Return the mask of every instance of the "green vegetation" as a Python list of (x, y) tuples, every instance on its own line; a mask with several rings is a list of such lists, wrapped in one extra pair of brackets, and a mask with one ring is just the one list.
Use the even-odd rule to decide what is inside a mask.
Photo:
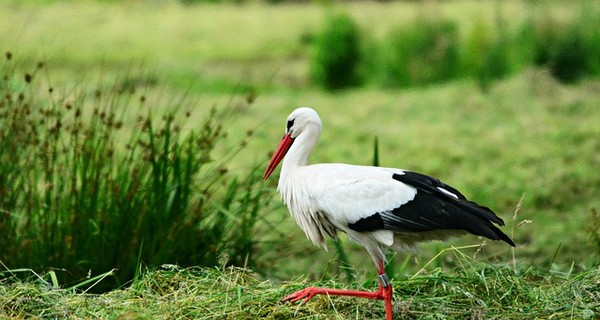
[(386, 87), (422, 85), (455, 78), (460, 67), (458, 51), (458, 32), (455, 22), (437, 20), (421, 17), (412, 24), (402, 26), (390, 33), (382, 69), (384, 73), (380, 76)]
[[(508, 1), (487, 2), (471, 1), (363, 3), (319, 5), (203, 4), (182, 7), (179, 2), (43, 1), (0, 3), (1, 50), (0, 109), (0, 207), (0, 317), (165, 318), (223, 317), (380, 318), (384, 310), (379, 302), (320, 297), (305, 306), (278, 304), (278, 298), (306, 284), (370, 289), (377, 286), (373, 267), (362, 248), (344, 238), (327, 252), (311, 246), (275, 195), (276, 178), (264, 183), (259, 181), (261, 170), (281, 135), (286, 115), (298, 105), (313, 106), (322, 115), (325, 131), (310, 161), (373, 164), (373, 139), (378, 136), (377, 161), (382, 166), (406, 168), (436, 176), (496, 211), (508, 224), (504, 229), (517, 243), (516, 249), (472, 237), (421, 245), (421, 252), (390, 255), (389, 271), (397, 290), (396, 311), (406, 318), (597, 318), (600, 255), (599, 176), (600, 155), (600, 93), (597, 72), (598, 36), (596, 3)], [(331, 16), (351, 17), (360, 45), (358, 75), (363, 85), (329, 93), (314, 84), (310, 73), (318, 38)], [(409, 70), (390, 54), (399, 49), (417, 66)], [(443, 50), (421, 55), (408, 49), (426, 50), (436, 43)], [(162, 268), (161, 263), (210, 268)], [(413, 37), (413, 45), (407, 49), (400, 37)], [(95, 295), (89, 293), (121, 285), (119, 289)], [(419, 39), (411, 26), (427, 35)], [(401, 71), (414, 78), (396, 78)], [(452, 38), (458, 43), (438, 44)], [(574, 71), (563, 77), (560, 70)]]
[(351, 18), (345, 14), (328, 18), (323, 32), (317, 36), (314, 45), (315, 49), (311, 61), (311, 77), (314, 83), (328, 89), (338, 89), (358, 84), (358, 70), (360, 55), (360, 50), (358, 40), (359, 37), (357, 27)]
[[(461, 27), (456, 19), (449, 19), (434, 10), (421, 10), (413, 20), (394, 27), (383, 41), (370, 39), (370, 33), (353, 31), (364, 36), (363, 42), (373, 42), (372, 48), (360, 61), (378, 71), (367, 73), (365, 81), (386, 87), (404, 87), (436, 83), (463, 78), (476, 79), (483, 87), (493, 81), (521, 72), (527, 67), (547, 67), (557, 79), (566, 82), (574, 82), (583, 78), (600, 76), (600, 40), (600, 8), (589, 1), (579, 1), (579, 12), (566, 21), (559, 22), (544, 11), (548, 5), (544, 3), (533, 3), (528, 6), (522, 22), (512, 22), (513, 14), (503, 14), (499, 8), (491, 20), (476, 16), (474, 25)], [(360, 60), (352, 54), (355, 49), (351, 46), (346, 47), (347, 51), (341, 50), (340, 46), (332, 45), (337, 50), (325, 51), (322, 44), (316, 43), (317, 49), (332, 54), (341, 52), (347, 56), (352, 56), (354, 61)], [(346, 77), (344, 73), (337, 71), (330, 74), (341, 79)], [(318, 85), (331, 89), (331, 84), (316, 80)], [(316, 56), (316, 65), (323, 65), (321, 56)], [(326, 29), (325, 34), (333, 33)], [(359, 39), (352, 39), (353, 44)]]
[[(550, 59), (548, 62), (554, 75), (558, 78), (567, 82), (573, 82), (583, 77), (600, 75), (600, 30), (600, 20), (595, 7), (584, 6), (580, 15), (572, 22), (563, 27), (566, 31), (559, 39), (556, 47), (550, 49)], [(553, 34), (559, 31), (554, 29)]]
[[(42, 280), (0, 286), (0, 316), (4, 318), (21, 318), (148, 319), (314, 319), (382, 319), (385, 312), (381, 302), (363, 299), (317, 296), (306, 305), (281, 303), (281, 297), (307, 285), (340, 286), (336, 280), (313, 282), (302, 279), (281, 286), (260, 278), (247, 269), (229, 268), (222, 270), (202, 268), (182, 269), (170, 265), (145, 272), (128, 287), (99, 295), (74, 294), (73, 290), (50, 288)], [(531, 269), (517, 271), (504, 267), (490, 267), (477, 264), (452, 272), (436, 269), (426, 274), (395, 280), (394, 310), (398, 319), (524, 319), (568, 318), (579, 319), (594, 319), (600, 311), (599, 286), (600, 274), (598, 269), (575, 275), (557, 276)], [(378, 285), (373, 281), (349, 284), (354, 288), (371, 290)]]
[[(133, 277), (140, 262), (156, 265), (167, 262), (209, 266), (252, 263), (253, 224), (258, 210), (262, 205), (264, 192), (259, 190), (260, 173), (252, 169), (240, 178), (227, 174), (226, 162), (237, 150), (220, 153), (214, 150), (224, 136), (223, 127), (226, 114), (219, 114), (214, 109), (207, 113), (196, 130), (181, 131), (191, 114), (184, 100), (156, 105), (161, 99), (150, 102), (135, 84), (125, 80), (105, 88), (101, 85), (93, 91), (84, 85), (71, 91), (60, 92), (49, 84), (42, 84), (41, 79), (48, 70), (42, 61), (30, 73), (23, 70), (23, 66), (15, 63), (11, 52), (7, 52), (5, 61), (0, 66), (0, 164), (0, 204), (3, 212), (0, 221), (0, 261), (41, 270), (55, 267), (69, 272), (57, 272), (61, 282), (82, 281), (91, 271), (120, 270), (110, 280), (116, 280), (116, 284), (102, 283), (110, 288), (125, 283)], [(138, 103), (138, 118), (132, 121), (125, 118)]]

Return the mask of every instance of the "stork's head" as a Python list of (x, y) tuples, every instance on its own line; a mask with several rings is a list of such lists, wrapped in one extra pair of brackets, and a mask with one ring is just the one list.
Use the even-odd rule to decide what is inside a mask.
[(297, 138), (304, 133), (304, 135), (312, 134), (310, 141), (316, 142), (316, 140), (319, 136), (322, 124), (320, 118), (315, 110), (306, 107), (302, 107), (295, 110), (288, 116), (287, 120), (285, 133), (282, 139), (274, 153), (263, 176), (263, 179), (267, 179), (275, 169), (279, 163), (283, 158)]

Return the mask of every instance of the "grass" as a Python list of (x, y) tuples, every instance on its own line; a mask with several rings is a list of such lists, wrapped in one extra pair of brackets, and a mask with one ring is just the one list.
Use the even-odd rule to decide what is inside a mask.
[[(2, 3), (3, 11), (12, 13), (0, 23), (1, 30), (6, 30), (2, 36), (4, 45), (20, 56), (26, 55), (36, 61), (40, 49), (51, 60), (66, 69), (63, 79), (78, 82), (67, 72), (71, 65), (90, 72), (99, 70), (100, 65), (111, 70), (120, 70), (134, 61), (147, 61), (157, 69), (157, 73), (170, 79), (170, 84), (188, 89), (191, 80), (195, 80), (194, 89), (206, 93), (214, 92), (229, 93), (241, 78), (263, 89), (275, 89), (281, 85), (296, 88), (308, 84), (309, 64), (306, 58), (310, 52), (312, 39), (323, 29), (325, 17), (332, 12), (346, 12), (357, 24), (361, 34), (370, 42), (386, 43), (393, 29), (404, 29), (424, 12), (456, 22), (456, 29), (461, 32), (460, 39), (468, 39), (470, 30), (481, 29), (481, 21), (497, 21), (499, 17), (509, 17), (510, 26), (520, 26), (537, 13), (536, 7), (524, 1), (508, 1), (491, 4), (474, 1), (462, 1), (458, 3), (415, 3), (394, 2), (383, 4), (362, 3), (331, 6), (284, 4), (273, 6), (250, 4), (241, 6), (232, 4), (215, 5), (183, 6), (175, 1), (167, 1), (151, 4), (141, 2), (127, 2), (119, 5), (109, 2), (78, 2), (74, 5), (59, 1), (49, 1), (42, 10), (36, 10), (35, 1), (25, 1), (18, 4)], [(554, 20), (560, 26), (574, 19), (578, 7), (565, 2), (540, 5), (540, 15), (548, 20), (541, 25), (553, 26)], [(493, 34), (494, 26), (490, 24), (487, 29)], [(479, 58), (472, 51), (473, 59)]]
[[(139, 259), (152, 267), (140, 274), (137, 251), (115, 252), (115, 257), (134, 261), (132, 274), (138, 273), (131, 286), (99, 295), (79, 294), (106, 274), (97, 286), (113, 281), (121, 271), (110, 260), (94, 259), (104, 265), (94, 269), (87, 280), (87, 267), (54, 264), (48, 268), (22, 265), (11, 254), (2, 259), (2, 312), (11, 317), (57, 317), (77, 311), (83, 317), (161, 318), (214, 314), (216, 318), (261, 314), (284, 319), (294, 314), (306, 318), (379, 318), (384, 310), (379, 302), (319, 298), (305, 307), (279, 305), (276, 300), (306, 283), (359, 288), (374, 288), (373, 267), (362, 248), (342, 237), (342, 243), (328, 252), (312, 247), (275, 196), (275, 179), (256, 186), (255, 192), (268, 192), (274, 199), (252, 210), (242, 210), (246, 197), (232, 198), (250, 171), (265, 164), (283, 131), (285, 118), (292, 109), (303, 104), (317, 108), (324, 122), (324, 134), (310, 161), (372, 164), (373, 138), (379, 137), (379, 165), (410, 169), (433, 175), (463, 191), (469, 198), (493, 208), (505, 221), (518, 246), (516, 251), (490, 241), (480, 248), (464, 248), (461, 252), (482, 262), (465, 265), (464, 257), (444, 249), (478, 244), (482, 241), (469, 236), (446, 243), (426, 243), (418, 254), (397, 254), (393, 258), (398, 312), (410, 317), (444, 318), (445, 308), (453, 318), (518, 318), (522, 314), (543, 318), (593, 318), (599, 307), (586, 293), (597, 290), (599, 258), (598, 229), (600, 146), (598, 142), (600, 117), (598, 81), (590, 78), (571, 85), (558, 82), (547, 68), (530, 68), (500, 80), (489, 81), (483, 89), (477, 80), (467, 79), (416, 88), (389, 89), (367, 86), (331, 93), (321, 91), (308, 83), (311, 38), (321, 30), (326, 15), (339, 11), (351, 15), (361, 31), (382, 42), (399, 21), (413, 21), (420, 10), (433, 10), (456, 22), (462, 40), (478, 21), (493, 21), (499, 9), (516, 24), (526, 22), (527, 2), (505, 1), (491, 5), (477, 1), (458, 1), (421, 4), (414, 2), (340, 4), (325, 8), (315, 5), (206, 5), (186, 7), (171, 3), (152, 4), (137, 2), (81, 2), (20, 3), (0, 3), (0, 11), (9, 13), (0, 22), (2, 53), (13, 52), (13, 64), (27, 67), (16, 72), (15, 90), (23, 90), (25, 99), (47, 94), (49, 84), (67, 100), (58, 102), (61, 112), (71, 114), (62, 103), (78, 97), (95, 104), (94, 89), (100, 89), (105, 103), (128, 101), (133, 107), (140, 102), (140, 89), (130, 98), (109, 99), (113, 88), (144, 88), (145, 104), (153, 104), (157, 122), (164, 125), (159, 114), (185, 96), (193, 115), (181, 125), (181, 137), (203, 126), (204, 117), (213, 106), (229, 106), (236, 111), (236, 121), (223, 121), (223, 130), (229, 132), (214, 149), (217, 154), (235, 149), (250, 130), (246, 148), (225, 158), (230, 180), (215, 184), (221, 213), (234, 218), (236, 234), (250, 234), (254, 237), (239, 247), (251, 246), (250, 269), (156, 269), (159, 264), (180, 262)], [(578, 14), (567, 2), (549, 2), (544, 15), (564, 24)], [(22, 79), (36, 70), (38, 61), (51, 71), (34, 76), (41, 89), (29, 89)], [(15, 281), (10, 271), (22, 279), (30, 273), (14, 271), (32, 267), (53, 289), (35, 279), (23, 282)], [(135, 108), (123, 108), (123, 123), (136, 123), (138, 115)], [(117, 142), (127, 141), (133, 126), (124, 125), (113, 138)], [(77, 270), (84, 278), (66, 283), (59, 275)], [(246, 255), (233, 251), (221, 257), (235, 257), (237, 266), (244, 266)], [(199, 240), (205, 234), (191, 229), (186, 239)], [(53, 246), (65, 251), (60, 238), (52, 239)], [(5, 161), (1, 165), (10, 173), (15, 162)], [(248, 100), (256, 100), (251, 108), (239, 108)], [(161, 247), (162, 237), (153, 237), (154, 245)], [(251, 223), (237, 216), (236, 210), (245, 214)], [(345, 260), (356, 268), (348, 270)]]
[[(41, 80), (52, 72), (41, 62), (30, 72), (8, 51), (0, 69), (2, 80), (0, 84), (0, 203), (2, 210), (0, 225), (2, 249), (0, 260), (12, 265), (25, 266), (38, 270), (56, 268), (55, 274), (63, 283), (78, 282), (92, 275), (115, 268), (120, 271), (95, 288), (111, 289), (132, 280), (140, 260), (152, 265), (175, 261), (183, 265), (253, 265), (252, 253), (255, 216), (265, 200), (265, 193), (260, 187), (260, 174), (256, 168), (235, 176), (228, 174), (227, 163), (247, 142), (251, 132), (232, 149), (215, 151), (227, 134), (223, 128), (233, 107), (222, 110), (207, 108), (196, 128), (183, 131), (186, 122), (191, 118), (194, 105), (183, 98), (157, 105), (161, 100), (147, 101), (144, 86), (124, 80), (107, 87), (82, 84), (77, 88), (63, 91), (54, 88), (54, 83)], [(134, 121), (128, 113), (138, 113)]]
[[(338, 297), (316, 296), (307, 305), (279, 303), (283, 296), (308, 285), (341, 287), (337, 280), (312, 281), (302, 278), (279, 284), (264, 279), (250, 270), (241, 268), (182, 268), (172, 265), (163, 265), (143, 272), (129, 287), (98, 295), (76, 293), (70, 288), (61, 289), (49, 287), (46, 282), (35, 278), (28, 282), (6, 283), (0, 287), (0, 316), (9, 319), (67, 318), (88, 319), (191, 319), (195, 318), (212, 319), (378, 319), (384, 316), (383, 304), (379, 301)], [(530, 268), (524, 270), (487, 266), (462, 257), (469, 265), (457, 270), (443, 271), (437, 268), (425, 273), (392, 280), (395, 288), (394, 309), (397, 319), (549, 319), (593, 319), (600, 314), (600, 270), (596, 269), (577, 274), (554, 274)], [(359, 289), (372, 290), (378, 285), (373, 281), (344, 285)]]

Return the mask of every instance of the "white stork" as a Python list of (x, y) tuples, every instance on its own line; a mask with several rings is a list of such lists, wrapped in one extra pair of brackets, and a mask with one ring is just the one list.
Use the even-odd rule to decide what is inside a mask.
[(337, 231), (342, 231), (365, 248), (375, 263), (379, 276), (379, 289), (373, 292), (309, 287), (285, 297), (282, 301), (296, 302), (302, 299), (304, 304), (317, 294), (342, 295), (385, 300), (386, 319), (392, 319), (392, 286), (384, 268), (386, 249), (413, 249), (420, 240), (442, 240), (452, 236), (470, 233), (496, 240), (502, 240), (514, 247), (514, 242), (493, 224), (504, 225), (504, 221), (488, 208), (467, 200), (460, 192), (434, 178), (414, 172), (398, 169), (333, 163), (308, 165), (307, 160), (320, 135), (322, 124), (318, 114), (312, 109), (303, 107), (295, 110), (288, 116), (285, 134), (266, 168), (263, 179), (270, 176), (285, 155), (277, 188), (283, 201), (298, 224), (313, 244), (325, 248), (327, 235), (335, 239)]

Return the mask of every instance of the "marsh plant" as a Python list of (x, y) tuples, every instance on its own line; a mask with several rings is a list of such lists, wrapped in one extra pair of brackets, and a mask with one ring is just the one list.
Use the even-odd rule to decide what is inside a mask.
[[(183, 265), (252, 265), (252, 230), (259, 206), (265, 197), (259, 188), (260, 175), (252, 169), (238, 177), (227, 172), (227, 155), (243, 147), (253, 133), (249, 132), (233, 149), (215, 151), (226, 135), (222, 125), (239, 107), (220, 110), (187, 104), (180, 101), (158, 106), (145, 96), (142, 81), (132, 81), (131, 77), (93, 88), (84, 84), (72, 90), (58, 90), (49, 85), (47, 64), (40, 63), (27, 72), (11, 53), (6, 53), (0, 68), (0, 235), (0, 262), (9, 267), (26, 267), (41, 271), (55, 269), (61, 283), (75, 281), (116, 268), (112, 281), (104, 281), (105, 286), (121, 285), (133, 277), (139, 264), (157, 265), (163, 263), (175, 263)], [(190, 130), (181, 129), (192, 119), (192, 112), (202, 112)]]

